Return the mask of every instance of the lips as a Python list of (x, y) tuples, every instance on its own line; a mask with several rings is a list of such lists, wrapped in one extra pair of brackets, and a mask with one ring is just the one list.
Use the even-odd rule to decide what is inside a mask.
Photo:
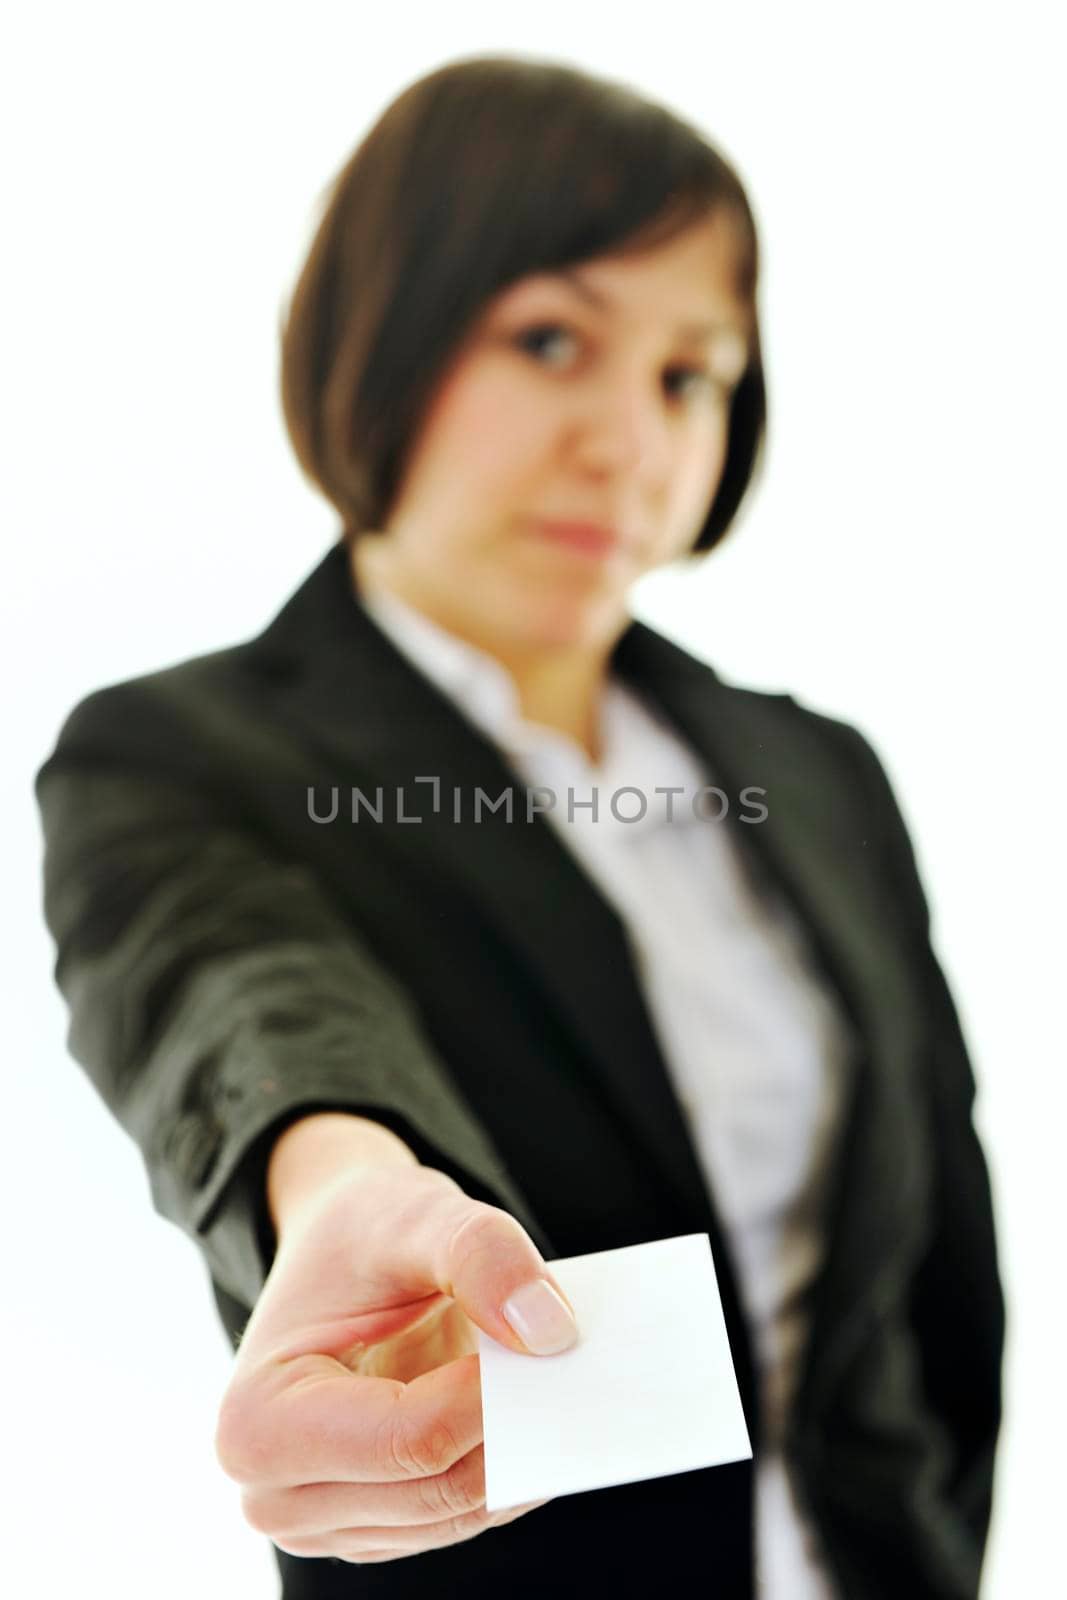
[(550, 540), (593, 555), (606, 555), (621, 547), (622, 539), (618, 531), (608, 526), (588, 521), (564, 519), (531, 518), (530, 523), (534, 530)]

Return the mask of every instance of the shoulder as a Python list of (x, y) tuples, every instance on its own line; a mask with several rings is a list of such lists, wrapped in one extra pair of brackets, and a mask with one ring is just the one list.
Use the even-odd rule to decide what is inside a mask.
[(270, 672), (251, 641), (204, 654), (93, 689), (75, 704), (63, 720), (52, 750), (37, 778), (61, 765), (85, 763), (115, 767), (130, 766), (187, 773), (225, 758), (226, 752), (253, 735), (269, 691)]
[(746, 748), (787, 750), (799, 760), (809, 758), (820, 766), (827, 763), (867, 782), (876, 768), (882, 774), (881, 763), (868, 736), (856, 724), (812, 704), (791, 690), (750, 686), (727, 678), (721, 671), (673, 639), (640, 622), (629, 629), (616, 656), (621, 675), (666, 705), (681, 705), (736, 737)]

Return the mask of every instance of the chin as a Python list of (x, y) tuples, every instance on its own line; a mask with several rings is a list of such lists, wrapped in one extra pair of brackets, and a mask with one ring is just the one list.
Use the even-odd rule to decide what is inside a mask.
[(529, 641), (560, 648), (595, 648), (616, 635), (629, 619), (624, 605), (618, 602), (607, 604), (602, 600), (598, 603), (558, 602), (541, 606), (535, 618), (527, 611), (522, 630)]

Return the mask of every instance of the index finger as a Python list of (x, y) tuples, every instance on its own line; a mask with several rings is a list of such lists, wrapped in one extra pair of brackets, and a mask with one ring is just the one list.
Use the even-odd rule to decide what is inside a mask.
[(215, 1449), (223, 1471), (241, 1483), (289, 1487), (318, 1483), (395, 1483), (443, 1472), (484, 1440), (478, 1354), (468, 1354), (407, 1382), (354, 1374), (331, 1356), (307, 1355), (265, 1365), (225, 1399)]

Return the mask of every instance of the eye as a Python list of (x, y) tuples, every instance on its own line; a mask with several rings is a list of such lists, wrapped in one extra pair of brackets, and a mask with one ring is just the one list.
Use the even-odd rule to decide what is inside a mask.
[[(544, 322), (535, 324), (521, 331), (516, 337), (515, 342), (517, 346), (536, 357), (543, 351), (546, 345), (550, 348), (560, 337), (566, 342), (569, 338), (573, 343), (574, 333), (561, 323)], [(541, 365), (546, 363), (541, 359)]]
[(695, 382), (696, 391), (708, 390), (713, 394), (725, 397), (729, 394), (730, 386), (722, 377), (703, 367), (675, 367), (668, 370), (668, 382), (673, 378), (680, 378), (684, 382)]
[[(529, 325), (514, 336), (513, 342), (519, 349), (532, 356), (540, 365), (558, 367), (567, 363), (566, 348), (568, 341), (573, 348), (581, 336), (564, 323), (546, 321)], [(667, 368), (666, 379), (668, 390), (683, 397), (706, 392), (713, 398), (728, 399), (734, 386), (729, 379), (705, 366), (680, 365)], [(561, 343), (564, 348), (564, 361), (552, 359), (552, 351), (558, 351)]]

